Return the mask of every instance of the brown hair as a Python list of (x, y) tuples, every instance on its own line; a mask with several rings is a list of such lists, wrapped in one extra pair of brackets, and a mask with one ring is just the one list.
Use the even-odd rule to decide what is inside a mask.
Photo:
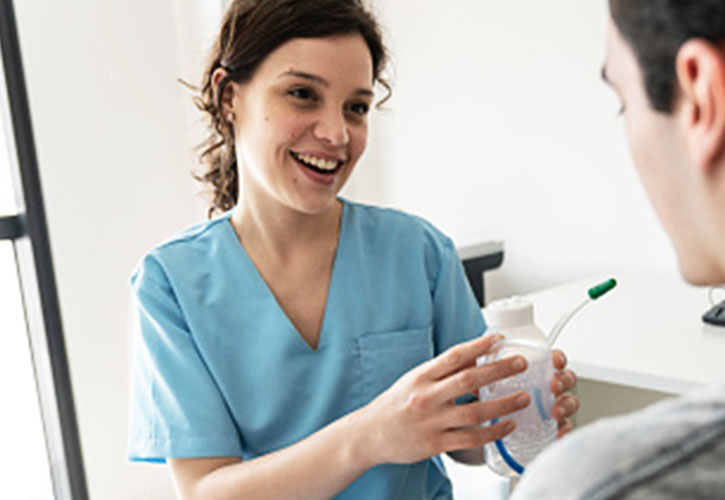
[(651, 106), (659, 112), (670, 114), (673, 110), (677, 92), (675, 62), (680, 47), (689, 39), (698, 38), (718, 45), (725, 37), (725, 1), (718, 0), (610, 0), (609, 5), (612, 19), (622, 37), (633, 51), (641, 69), (646, 92)]
[[(233, 0), (223, 19), (220, 31), (209, 56), (209, 61), (205, 70), (199, 96), (194, 99), (195, 104), (207, 116), (210, 134), (200, 146), (202, 171), (193, 175), (198, 181), (209, 184), (212, 190), (209, 212), (209, 218), (217, 211), (226, 211), (235, 206), (238, 199), (238, 173), (232, 124), (224, 118), (221, 103), (224, 87), (231, 81), (242, 83), (249, 81), (263, 60), (278, 47), (293, 38), (311, 38), (358, 33), (362, 35), (370, 51), (373, 65), (373, 78), (385, 88), (388, 94), (381, 103), (390, 96), (390, 86), (379, 76), (387, 61), (387, 56), (379, 26), (373, 16), (366, 8), (362, 0)], [(220, 67), (228, 72), (215, 88), (212, 82), (212, 75)]]

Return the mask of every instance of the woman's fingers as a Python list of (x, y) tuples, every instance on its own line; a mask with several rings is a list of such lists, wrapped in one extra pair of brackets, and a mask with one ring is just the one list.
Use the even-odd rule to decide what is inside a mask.
[(456, 405), (443, 412), (441, 416), (441, 421), (442, 425), (448, 428), (456, 428), (477, 425), (495, 418), (499, 418), (503, 416), (527, 407), (531, 401), (530, 397), (524, 390), (492, 401), (477, 401), (472, 403), (460, 405)]
[(501, 379), (523, 372), (527, 366), (526, 358), (519, 356), (515, 356), (480, 366), (471, 367), (454, 374), (436, 383), (431, 393), (431, 397), (434, 402), (440, 404), (454, 399), (462, 395)]
[(567, 364), (567, 360), (566, 356), (562, 351), (558, 349), (554, 349), (552, 352), (552, 358), (555, 369), (560, 370), (564, 370)]
[(495, 334), (489, 334), (477, 338), (470, 341), (459, 344), (450, 348), (440, 355), (433, 359), (423, 365), (426, 375), (433, 380), (439, 380), (457, 372), (464, 368), (475, 365), (476, 359), (488, 353), (493, 346), (499, 341), (503, 339), (503, 336)]
[(557, 437), (560, 438), (572, 431), (573, 431), (574, 427), (571, 421), (567, 419), (561, 421), (558, 426)]
[(558, 396), (565, 392), (572, 390), (575, 386), (577, 382), (576, 374), (570, 370), (566, 370), (555, 374), (550, 385), (551, 391), (557, 396)]
[(558, 397), (553, 408), (553, 416), (560, 422), (574, 415), (579, 410), (579, 401), (576, 396), (569, 394), (565, 394)]
[(557, 398), (552, 411), (554, 417), (558, 422), (558, 436), (560, 437), (573, 430), (573, 426), (569, 419), (579, 410), (579, 401), (577, 397), (566, 393), (571, 390), (576, 386), (577, 380), (576, 374), (571, 370), (565, 370), (567, 363), (566, 357), (562, 351), (557, 349), (552, 352), (552, 358), (554, 366), (559, 371), (553, 378), (550, 385), (551, 390)]
[(479, 447), (487, 443), (501, 439), (512, 432), (515, 428), (514, 422), (510, 420), (502, 420), (493, 425), (482, 427), (449, 430), (444, 433), (441, 439), (439, 448), (439, 453), (456, 450)]

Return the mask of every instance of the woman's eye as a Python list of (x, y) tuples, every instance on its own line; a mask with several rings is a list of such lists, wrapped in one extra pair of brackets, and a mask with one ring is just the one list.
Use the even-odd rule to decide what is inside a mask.
[(302, 87), (298, 88), (294, 88), (288, 91), (288, 95), (297, 99), (306, 101), (311, 100), (315, 100), (316, 96), (312, 90)]
[(358, 115), (362, 116), (366, 115), (369, 111), (369, 106), (367, 103), (361, 102), (357, 102), (359, 103), (354, 103), (349, 106), (349, 110)]

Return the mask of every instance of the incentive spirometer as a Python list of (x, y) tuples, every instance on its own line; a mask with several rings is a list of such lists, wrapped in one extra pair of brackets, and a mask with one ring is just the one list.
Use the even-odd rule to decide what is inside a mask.
[[(506, 416), (516, 423), (515, 431), (503, 438), (484, 446), (485, 461), (488, 467), (501, 476), (516, 477), (524, 472), (526, 466), (549, 444), (557, 437), (557, 422), (552, 413), (555, 398), (549, 386), (554, 375), (552, 356), (552, 347), (566, 325), (577, 312), (615, 287), (617, 280), (611, 279), (588, 290), (586, 298), (580, 303), (561, 317), (547, 336), (534, 324), (533, 304), (519, 296), (492, 302), (483, 310), (488, 326), (487, 334), (497, 333), (503, 335), (504, 339), (496, 344), (488, 354), (478, 359), (477, 364), (481, 365), (518, 354), (526, 358), (529, 367), (522, 373), (490, 384), (479, 389), (479, 398), (484, 401), (494, 400), (524, 390), (531, 396), (531, 404), (526, 408)], [(493, 419), (488, 425), (495, 424), (499, 419)]]

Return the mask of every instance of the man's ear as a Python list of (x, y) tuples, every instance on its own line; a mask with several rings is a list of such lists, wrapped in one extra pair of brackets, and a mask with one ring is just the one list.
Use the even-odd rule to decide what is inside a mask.
[[(234, 93), (233, 82), (229, 81), (224, 87), (221, 92), (221, 98), (219, 101), (223, 116), (227, 117), (230, 113), (233, 114), (233, 104), (232, 102)], [(215, 102), (217, 102), (218, 97), (217, 93), (219, 84), (228, 74), (226, 70), (220, 67), (215, 70), (212, 74), (211, 79), (212, 88), (214, 89), (214, 94)]]
[(692, 157), (698, 167), (708, 172), (721, 155), (725, 154), (725, 53), (717, 46), (705, 40), (693, 39), (682, 45), (676, 57), (676, 73), (680, 91), (680, 103), (677, 112), (681, 116), (686, 134), (686, 139)]

